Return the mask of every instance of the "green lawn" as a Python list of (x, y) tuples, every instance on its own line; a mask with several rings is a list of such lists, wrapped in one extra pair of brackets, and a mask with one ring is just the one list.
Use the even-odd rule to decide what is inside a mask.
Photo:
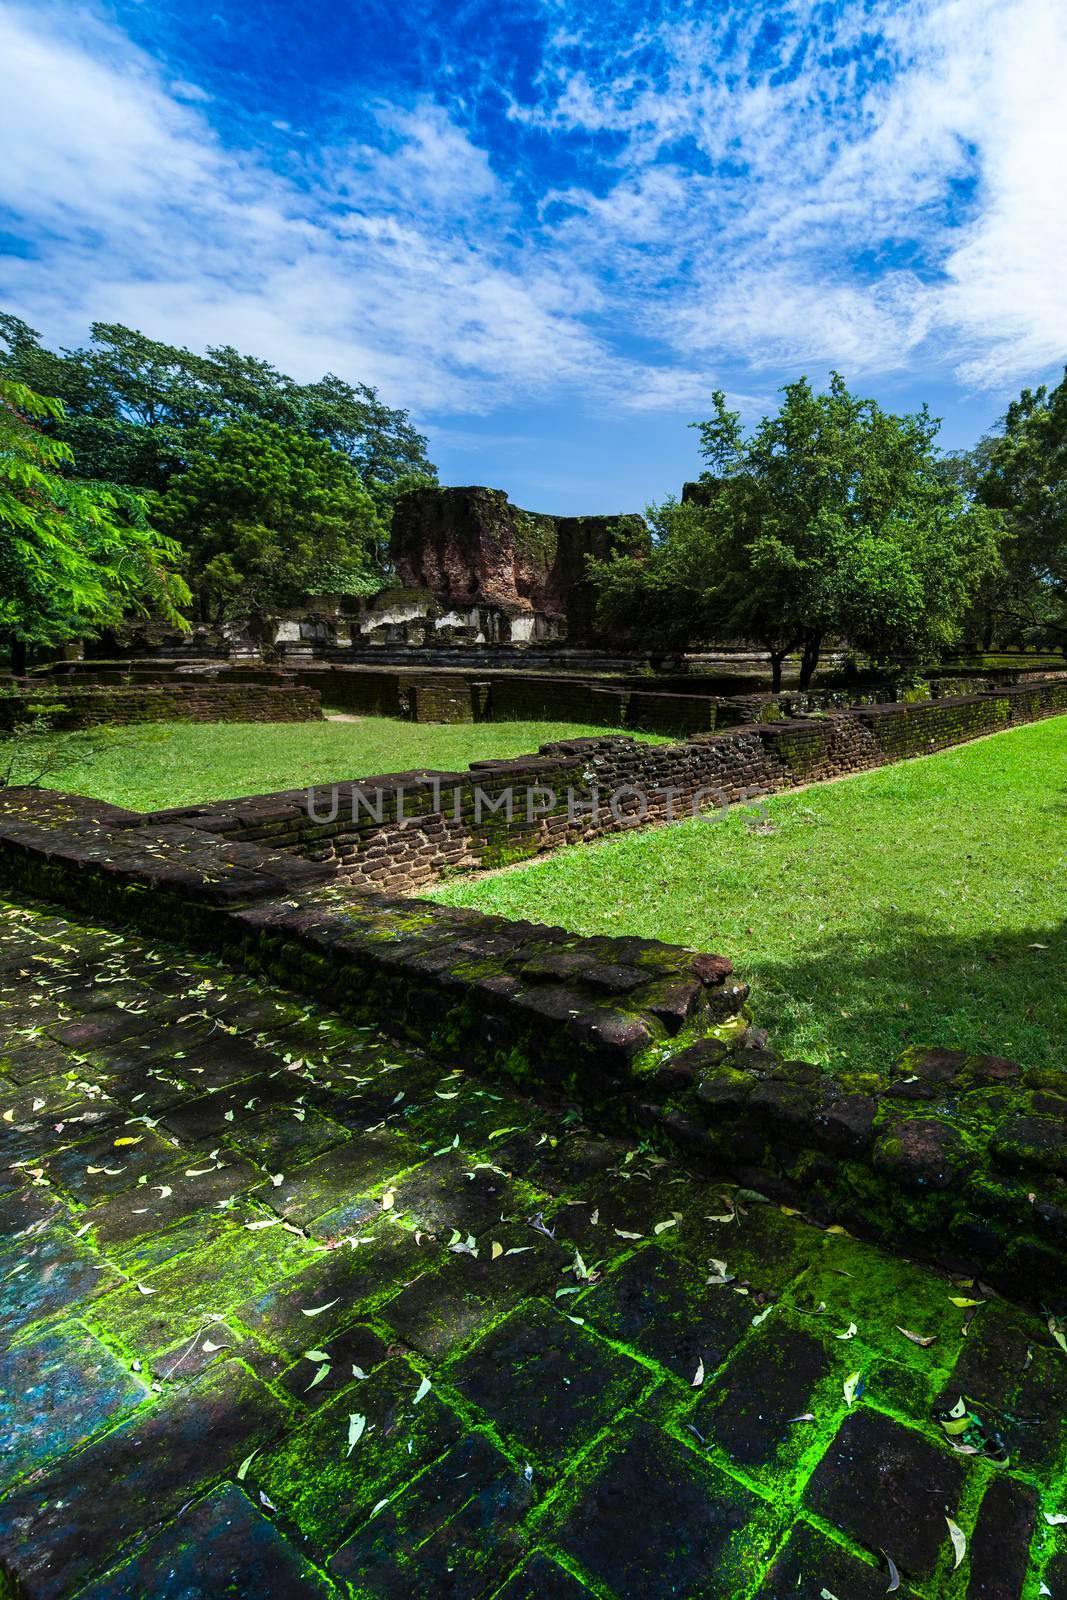
[(472, 882), (456, 879), (434, 892), (438, 900), (565, 925), (583, 933), (637, 933), (727, 954), (753, 989), (753, 1011), (786, 1056), (884, 1066), (907, 1044), (919, 1042), (1006, 1055), (1035, 1066), (1067, 1068), (1067, 797), (1067, 717), (1058, 717), (943, 753), (767, 801), (773, 832), (753, 831), (751, 811), (716, 823), (695, 821), (559, 852), (548, 859)]
[(567, 723), (522, 722), (467, 725), (428, 725), (377, 717), (356, 720), (293, 724), (150, 725), (47, 737), (60, 762), (42, 780), (49, 787), (87, 795), (138, 810), (149, 810), (425, 767), (462, 771), (474, 760), (509, 757), (531, 752), (548, 741), (620, 731)]

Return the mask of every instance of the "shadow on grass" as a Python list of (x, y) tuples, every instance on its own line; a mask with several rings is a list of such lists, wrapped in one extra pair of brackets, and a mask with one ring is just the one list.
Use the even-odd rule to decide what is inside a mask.
[(822, 1061), (885, 1068), (910, 1044), (925, 1044), (1007, 1056), (1029, 1067), (1060, 1069), (1067, 1076), (1067, 924), (1006, 933), (994, 931), (982, 938), (950, 938), (930, 932), (917, 917), (886, 913), (861, 945), (849, 934), (822, 936), (818, 944), (785, 960), (745, 960), (743, 950), (734, 953), (739, 974), (752, 984), (752, 1011), (759, 1024), (769, 1030), (772, 1044), (780, 1053)]

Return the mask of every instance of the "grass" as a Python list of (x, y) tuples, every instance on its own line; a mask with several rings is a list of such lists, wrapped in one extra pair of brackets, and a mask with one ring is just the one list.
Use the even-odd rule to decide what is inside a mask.
[(908, 1044), (924, 1043), (1009, 1056), (1032, 1066), (1067, 1068), (1067, 801), (1064, 788), (1067, 717), (1059, 717), (928, 757), (767, 801), (771, 830), (755, 831), (751, 809), (716, 823), (693, 821), (562, 851), (535, 863), (474, 881), (453, 880), (434, 891), (437, 900), (565, 925), (581, 933), (635, 933), (727, 954), (753, 988), (752, 1009), (782, 1054), (827, 1063), (885, 1066)]
[(151, 725), (46, 736), (58, 763), (43, 780), (48, 787), (86, 795), (137, 810), (151, 810), (425, 767), (462, 771), (474, 760), (510, 757), (530, 752), (548, 741), (620, 731), (567, 723), (520, 722), (468, 725), (428, 725), (377, 717), (356, 720), (293, 724), (253, 724)]

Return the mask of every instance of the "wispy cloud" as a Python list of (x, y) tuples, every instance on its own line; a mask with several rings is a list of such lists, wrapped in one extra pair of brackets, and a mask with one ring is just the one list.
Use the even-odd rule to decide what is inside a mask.
[(967, 382), (1000, 385), (1067, 357), (1067, 300), (1062, 273), (1067, 217), (1061, 198), (1067, 151), (1067, 11), (1050, 0), (873, 0), (861, 7), (783, 6), (770, 29), (764, 8), (679, 6), (614, 47), (604, 8), (594, 9), (583, 32), (560, 31), (542, 70), (542, 99), (511, 107), (516, 120), (547, 130), (613, 136), (611, 187), (553, 192), (547, 212), (580, 260), (598, 257), (624, 279), (635, 319), (658, 328), (679, 352), (766, 368), (833, 363), (855, 373), (883, 373), (919, 360), (956, 370)]
[[(223, 147), (185, 83), (179, 97), (145, 57), (101, 23), (66, 39), (21, 7), (0, 8), (0, 57), (9, 67), (11, 92), (0, 104), (0, 136), (7, 154), (0, 170), (0, 202), (36, 245), (34, 257), (5, 263), (6, 294), (24, 314), (74, 338), (92, 317), (137, 323), (158, 336), (198, 344), (226, 341), (263, 353), (302, 376), (331, 369), (354, 373), (420, 410), (482, 411), (519, 391), (532, 396), (563, 388), (646, 396), (643, 367), (618, 355), (582, 320), (603, 298), (594, 276), (564, 257), (523, 242), (516, 206), (467, 132), (431, 102), (375, 107), (379, 140), (298, 153), (286, 172), (275, 171), (253, 152)], [(701, 386), (691, 373), (652, 371), (651, 383), (694, 395)]]
[[(261, 108), (271, 148), (248, 147), (220, 118), (218, 93), (138, 49), (115, 25), (85, 10), (1, 0), (0, 209), (29, 248), (2, 265), (0, 298), (56, 338), (81, 339), (90, 318), (122, 320), (191, 345), (231, 341), (305, 377), (330, 369), (380, 384), (389, 398), (425, 416), (484, 412), (519, 401), (668, 413), (702, 406), (715, 383), (762, 395), (798, 370), (839, 366), (853, 379), (917, 368), (1000, 390), (1067, 357), (1067, 213), (1061, 199), (1067, 148), (1067, 13), (1057, 0), (855, 0), (835, 7), (795, 0), (773, 8), (679, 0), (633, 6), (622, 0), (525, 0), (548, 20), (535, 73), (517, 85), (505, 61), (480, 63), (479, 90), (427, 83), (416, 94), (384, 84), (350, 122), (332, 114), (328, 132), (299, 126), (287, 107)], [(491, 79), (514, 139), (505, 158), (485, 129)]]

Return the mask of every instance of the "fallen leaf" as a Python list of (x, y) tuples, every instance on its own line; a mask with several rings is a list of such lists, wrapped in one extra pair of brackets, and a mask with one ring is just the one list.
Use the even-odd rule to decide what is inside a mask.
[(693, 1387), (699, 1387), (704, 1383), (705, 1375), (705, 1370), (703, 1360), (699, 1359), (695, 1373), (691, 1385)]
[(498, 1259), (503, 1253), (503, 1247), (499, 1242), (493, 1241), (491, 1248), (491, 1259), (494, 1260)]
[(959, 1567), (964, 1558), (967, 1546), (965, 1535), (959, 1526), (950, 1518), (946, 1516), (946, 1521), (953, 1547), (955, 1552), (954, 1569)]
[(331, 1369), (330, 1363), (327, 1361), (318, 1367), (311, 1381), (306, 1387), (305, 1393), (323, 1381)]
[(258, 1454), (258, 1447), (243, 1460), (238, 1469), (236, 1475), (237, 1481), (244, 1481), (248, 1470), (254, 1457)]
[(969, 1308), (983, 1305), (984, 1301), (977, 1299), (962, 1297), (950, 1297), (950, 1302), (958, 1308)]
[(429, 1393), (432, 1387), (431, 1379), (424, 1375), (414, 1398), (414, 1403), (417, 1404)]
[(1062, 1350), (1067, 1354), (1067, 1338), (1060, 1320), (1051, 1314), (1048, 1318), (1048, 1327), (1050, 1334)]
[(848, 1341), (854, 1338), (858, 1332), (857, 1326), (854, 1322), (850, 1322), (846, 1330), (835, 1336), (838, 1341)]
[(883, 1549), (882, 1553), (887, 1563), (888, 1571), (888, 1575), (890, 1580), (886, 1593), (896, 1592), (900, 1586), (900, 1573), (892, 1557)]
[(846, 1402), (849, 1407), (862, 1395), (865, 1385), (862, 1373), (857, 1372), (850, 1375), (846, 1380), (843, 1386), (843, 1392)]
[(366, 1417), (361, 1414), (350, 1414), (349, 1420), (348, 1441), (346, 1456), (350, 1456), (366, 1428)]
[(142, 1295), (147, 1296), (153, 1295), (159, 1292), (155, 1289), (144, 1285), (139, 1282), (136, 1285), (138, 1290)]
[(751, 1325), (758, 1328), (766, 1319), (774, 1308), (773, 1304), (767, 1306), (764, 1310), (754, 1316), (751, 1320)]
[(898, 1325), (897, 1329), (903, 1336), (916, 1345), (924, 1348), (928, 1347), (934, 1343), (937, 1335), (923, 1336), (915, 1332)]
[(381, 1209), (384, 1211), (392, 1209), (395, 1201), (395, 1195), (394, 1191), (390, 1189), (385, 1191), (381, 1198)]
[(314, 1308), (301, 1308), (304, 1316), (309, 1318), (317, 1316), (339, 1303), (340, 1296), (331, 1301)]
[(1045, 1522), (1051, 1526), (1058, 1526), (1067, 1524), (1067, 1514), (1043, 1512)]
[(320, 1363), (330, 1359), (327, 1353), (316, 1348), (315, 1350), (309, 1350), (304, 1352), (304, 1358)]

